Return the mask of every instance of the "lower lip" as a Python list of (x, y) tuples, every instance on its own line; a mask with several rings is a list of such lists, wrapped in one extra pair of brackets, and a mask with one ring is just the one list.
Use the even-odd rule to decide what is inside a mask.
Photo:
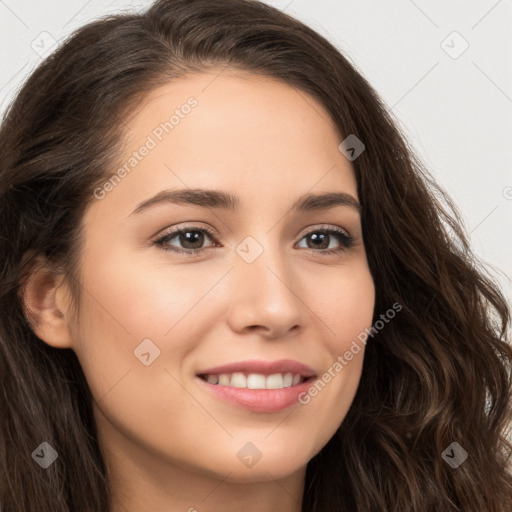
[(224, 401), (230, 404), (253, 411), (270, 413), (284, 410), (295, 404), (300, 404), (298, 398), (300, 394), (306, 392), (315, 380), (311, 378), (304, 382), (294, 386), (277, 389), (257, 389), (239, 388), (210, 383), (197, 376), (197, 378), (206, 388), (210, 392)]

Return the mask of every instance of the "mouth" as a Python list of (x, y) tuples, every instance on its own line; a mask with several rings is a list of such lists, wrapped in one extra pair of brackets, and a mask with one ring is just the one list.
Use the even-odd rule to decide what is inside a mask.
[(196, 372), (197, 379), (208, 393), (223, 402), (233, 406), (257, 412), (264, 412), (269, 413), (281, 411), (299, 403), (299, 396), (308, 390), (312, 383), (317, 377), (316, 373), (310, 367), (291, 360), (283, 360), (275, 362), (255, 361), (249, 361), (234, 363)]

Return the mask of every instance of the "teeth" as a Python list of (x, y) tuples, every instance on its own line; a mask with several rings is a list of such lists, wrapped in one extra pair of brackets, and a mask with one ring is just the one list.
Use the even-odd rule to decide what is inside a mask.
[(284, 379), (282, 374), (275, 374), (267, 376), (266, 381), (266, 388), (269, 389), (280, 389), (284, 387)]
[(258, 374), (250, 374), (247, 378), (247, 387), (250, 389), (264, 389), (266, 386), (266, 380), (265, 376)]
[(285, 387), (295, 386), (304, 380), (300, 374), (293, 375), (292, 373), (288, 373), (284, 374), (278, 373), (266, 376), (261, 374), (253, 373), (246, 375), (241, 372), (236, 372), (232, 374), (207, 375), (206, 379), (208, 383), (240, 388), (257, 389), (281, 389)]
[(223, 374), (219, 375), (219, 383), (220, 385), (229, 386), (230, 384), (230, 376), (226, 374)]
[[(284, 375), (283, 380), (283, 385), (284, 387), (288, 387), (292, 386), (293, 382), (293, 374), (289, 373), (288, 373)], [(298, 379), (298, 382), (300, 379), (300, 375), (297, 375)]]
[(247, 380), (246, 376), (242, 373), (233, 373), (230, 384), (233, 387), (242, 388), (246, 388), (247, 386)]

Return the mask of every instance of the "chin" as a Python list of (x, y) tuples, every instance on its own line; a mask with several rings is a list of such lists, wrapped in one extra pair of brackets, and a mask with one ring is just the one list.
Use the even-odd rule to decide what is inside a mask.
[[(261, 448), (261, 458), (244, 461), (243, 453), (238, 456), (236, 451), (231, 455), (227, 455), (228, 449), (222, 456), (214, 457), (215, 462), (214, 471), (230, 482), (265, 482), (285, 478), (295, 473), (304, 469), (311, 457), (307, 457), (306, 454), (300, 452), (300, 447), (296, 446), (283, 447), (283, 445), (273, 447), (268, 445)], [(252, 457), (257, 457), (256, 452)]]

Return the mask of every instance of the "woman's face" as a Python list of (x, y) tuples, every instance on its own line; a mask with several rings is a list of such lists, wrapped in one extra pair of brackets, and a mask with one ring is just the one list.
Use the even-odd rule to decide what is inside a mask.
[[(126, 123), (128, 141), (119, 166), (98, 190), (83, 220), (85, 240), (81, 263), (82, 300), (78, 327), (72, 332), (73, 348), (79, 359), (91, 389), (100, 439), (104, 447), (124, 467), (170, 467), (236, 481), (261, 481), (300, 472), (336, 432), (352, 403), (361, 375), (364, 347), (339, 371), (332, 370), (364, 329), (371, 326), (374, 303), (374, 287), (366, 259), (359, 211), (356, 181), (351, 164), (338, 148), (341, 141), (326, 111), (312, 97), (287, 85), (251, 74), (220, 69), (204, 74), (192, 75), (156, 89)], [(309, 195), (340, 194), (335, 202), (309, 200), (303, 208), (293, 207)], [(304, 393), (329, 369), (332, 374), (314, 395)], [(199, 201), (190, 191), (216, 191), (213, 199)], [(220, 193), (236, 197), (236, 205), (218, 199)], [(308, 367), (311, 378), (304, 384), (293, 384), (306, 376)], [(172, 201), (171, 194), (182, 190), (181, 201)], [(210, 373), (210, 384), (198, 375)], [(186, 228), (180, 236), (168, 232)], [(155, 196), (160, 199), (140, 206)], [(223, 371), (215, 367), (233, 365)]]

